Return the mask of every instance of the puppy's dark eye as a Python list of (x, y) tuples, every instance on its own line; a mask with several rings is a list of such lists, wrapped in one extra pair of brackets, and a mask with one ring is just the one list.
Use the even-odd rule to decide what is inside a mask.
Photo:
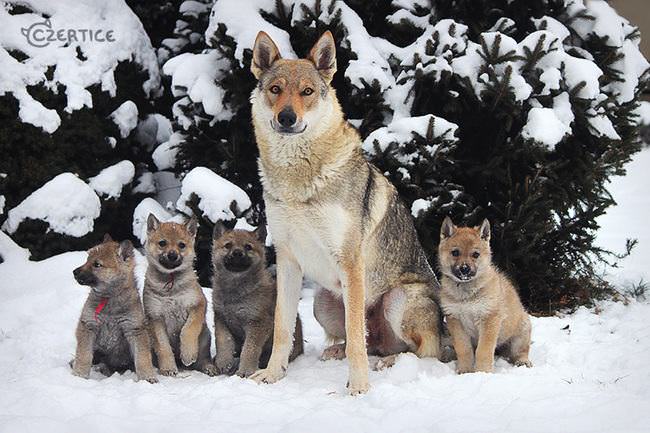
[(167, 244), (166, 240), (160, 240), (158, 243), (160, 247), (165, 247)]
[(178, 245), (180, 249), (185, 249), (186, 245), (184, 242), (179, 242)]
[(281, 88), (279, 86), (275, 85), (269, 89), (271, 93), (276, 94), (282, 93), (281, 92)]
[(314, 90), (312, 88), (308, 87), (304, 89), (302, 93), (304, 94), (302, 95), (308, 96), (314, 93)]
[(472, 255), (473, 258), (476, 259), (480, 256), (480, 253), (478, 252), (473, 252)]
[(245, 246), (244, 247), (246, 251), (251, 251), (252, 249), (252, 245), (250, 244), (245, 244)]
[(232, 243), (231, 242), (227, 242), (224, 244), (224, 248), (229, 249), (233, 248), (232, 247)]
[(93, 263), (93, 267), (98, 268), (99, 268), (103, 265), (97, 261), (96, 261)]
[(458, 257), (460, 255), (460, 251), (457, 249), (453, 249), (451, 252), (452, 256), (454, 257)]

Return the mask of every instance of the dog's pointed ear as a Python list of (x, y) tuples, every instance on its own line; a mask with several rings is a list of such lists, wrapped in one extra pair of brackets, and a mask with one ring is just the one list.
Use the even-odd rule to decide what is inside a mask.
[(104, 243), (113, 241), (113, 240), (109, 233), (105, 233), (104, 237), (102, 242)]
[(118, 254), (121, 259), (125, 261), (130, 257), (134, 256), (134, 247), (130, 240), (125, 240), (121, 242), (120, 243), (118, 251)]
[(226, 226), (220, 221), (217, 221), (214, 226), (213, 231), (213, 240), (216, 240), (220, 238), (227, 230)]
[(440, 235), (441, 240), (449, 238), (455, 233), (456, 229), (456, 227), (453, 222), (449, 216), (447, 216), (443, 221), (441, 228)]
[(260, 224), (254, 232), (259, 240), (264, 246), (266, 243), (267, 233), (266, 224), (262, 223), (260, 223)]
[(328, 30), (321, 36), (311, 50), (308, 57), (313, 63), (318, 71), (325, 80), (329, 83), (332, 79), (337, 69), (336, 62), (336, 55), (335, 42), (332, 33)]
[(190, 219), (186, 221), (185, 225), (186, 229), (191, 236), (195, 236), (197, 232), (198, 226), (198, 219), (194, 214)]
[(490, 240), (491, 232), (491, 228), (488, 219), (484, 219), (479, 229), (479, 231), (481, 239), (488, 241)]
[(148, 233), (158, 229), (160, 225), (160, 221), (158, 220), (154, 214), (150, 213), (147, 219), (147, 231)]
[(258, 81), (263, 73), (269, 69), (273, 64), (276, 61), (281, 58), (280, 52), (276, 45), (267, 33), (260, 31), (257, 35), (253, 49), (253, 55), (251, 63), (251, 71)]

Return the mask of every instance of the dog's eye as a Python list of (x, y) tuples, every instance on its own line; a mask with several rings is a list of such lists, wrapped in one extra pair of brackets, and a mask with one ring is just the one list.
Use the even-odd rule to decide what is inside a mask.
[(160, 240), (158, 243), (160, 247), (165, 247), (167, 244), (166, 240)]
[(245, 246), (244, 247), (246, 251), (251, 251), (252, 249), (252, 245), (250, 244), (245, 244)]
[(312, 88), (308, 87), (304, 89), (302, 93), (307, 96), (308, 96), (314, 93), (314, 90)]
[(224, 244), (224, 247), (227, 249), (231, 249), (232, 247), (232, 243), (230, 242), (228, 242)]
[(99, 268), (103, 265), (97, 261), (96, 261), (93, 263), (93, 267), (98, 268)]
[(480, 253), (478, 252), (473, 252), (472, 255), (473, 258), (476, 259), (480, 256)]
[(279, 86), (275, 85), (274, 85), (269, 89), (271, 93), (275, 94), (279, 94), (281, 92), (281, 88)]
[(451, 252), (452, 256), (454, 257), (458, 257), (460, 255), (460, 251), (457, 249), (453, 249)]
[(179, 242), (178, 245), (180, 249), (184, 249), (186, 246), (187, 245), (183, 242)]

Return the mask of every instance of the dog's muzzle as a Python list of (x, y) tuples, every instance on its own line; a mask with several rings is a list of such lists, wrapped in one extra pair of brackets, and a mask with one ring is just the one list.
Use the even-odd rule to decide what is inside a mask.
[(175, 251), (172, 250), (167, 253), (159, 255), (159, 262), (165, 269), (172, 270), (178, 267), (182, 264), (183, 260), (182, 256), (181, 256)]
[(81, 268), (77, 268), (73, 271), (73, 275), (75, 279), (80, 285), (89, 286), (93, 286), (97, 284), (97, 278), (90, 272), (86, 271)]
[(468, 281), (476, 276), (476, 270), (467, 264), (461, 264), (460, 266), (456, 266), (452, 269), (454, 276), (459, 280), (464, 281)]
[(242, 272), (246, 270), (251, 266), (252, 262), (251, 258), (244, 254), (243, 250), (234, 250), (224, 257), (223, 264), (226, 269), (231, 272)]

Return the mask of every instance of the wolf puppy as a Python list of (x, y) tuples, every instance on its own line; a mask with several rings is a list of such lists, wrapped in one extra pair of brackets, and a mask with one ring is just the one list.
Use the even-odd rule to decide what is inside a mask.
[[(219, 222), (214, 227), (212, 256), (213, 272), (213, 299), (216, 351), (215, 365), (219, 373), (231, 373), (235, 366), (235, 355), (239, 356), (238, 376), (247, 377), (262, 367), (266, 367), (271, 352), (274, 309), (276, 301), (276, 292), (275, 281), (267, 268), (263, 240), (267, 237), (264, 224), (254, 232), (242, 230), (228, 230)], [(303, 352), (302, 327), (298, 316), (293, 338), (293, 347), (289, 360), (291, 361)]]
[(456, 372), (463, 373), (476, 371), (489, 372), (493, 370), (495, 349), (515, 365), (533, 366), (528, 358), (531, 335), (531, 326), (529, 318), (511, 281), (492, 264), (490, 244), (490, 226), (488, 221), (484, 220), (480, 228), (457, 227), (448, 216), (442, 224), (438, 256), (442, 278), (441, 306), (447, 318), (447, 323), (458, 359)]
[(146, 380), (152, 383), (157, 382), (156, 375), (152, 362), (150, 341), (142, 306), (134, 278), (134, 249), (130, 241), (124, 241), (119, 244), (106, 235), (103, 242), (89, 250), (87, 262), (73, 271), (74, 278), (79, 284), (92, 287), (90, 293), (83, 307), (76, 331), (77, 346), (75, 358), (72, 363), (73, 374), (88, 379), (92, 364), (96, 364), (102, 373), (108, 376), (115, 371), (135, 370), (138, 379)]
[(276, 45), (265, 32), (260, 32), (255, 41), (251, 71), (259, 81), (251, 96), (254, 129), (260, 154), (259, 165), (269, 227), (277, 252), (277, 292), (272, 353), (267, 367), (251, 376), (258, 382), (272, 383), (284, 377), (291, 351), (302, 279), (304, 274), (326, 289), (318, 317), (328, 336), (346, 339), (345, 352), (350, 365), (348, 387), (352, 395), (368, 391), (368, 357), (366, 349), (366, 309), (382, 303), (382, 314), (378, 314), (379, 328), (387, 332), (389, 337), (422, 356), (437, 356), (439, 349), (439, 310), (433, 299), (439, 287), (419, 242), (409, 213), (399, 200), (396, 190), (378, 170), (363, 158), (359, 134), (345, 120), (330, 82), (336, 70), (335, 46), (331, 32), (324, 33), (312, 49), (307, 59), (291, 60), (282, 59)]
[(174, 376), (178, 373), (177, 362), (181, 362), (183, 366), (201, 371), (209, 375), (215, 375), (216, 371), (212, 363), (210, 353), (210, 335), (206, 323), (206, 300), (193, 268), (195, 256), (194, 241), (197, 229), (197, 221), (194, 217), (184, 224), (170, 222), (162, 223), (151, 213), (147, 221), (147, 229), (146, 256), (149, 264), (146, 272), (143, 299), (145, 313), (148, 319), (159, 370), (162, 375)]

